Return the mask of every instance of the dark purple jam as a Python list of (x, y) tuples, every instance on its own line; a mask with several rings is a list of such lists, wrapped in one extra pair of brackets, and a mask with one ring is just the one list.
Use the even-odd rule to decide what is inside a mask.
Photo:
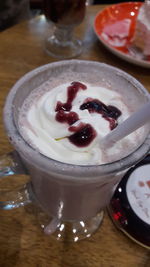
[[(79, 90), (85, 90), (88, 88), (83, 83), (77, 82), (72, 82), (70, 86), (68, 86), (67, 91), (67, 100), (64, 104), (60, 101), (57, 102), (56, 109), (55, 108), (56, 114), (56, 120), (61, 123), (67, 123), (69, 126), (70, 124), (69, 131), (74, 132), (71, 136), (68, 137), (69, 141), (75, 145), (79, 147), (83, 147), (87, 146), (93, 141), (97, 134), (94, 128), (89, 124), (81, 123), (77, 126), (73, 126), (74, 123), (80, 119), (77, 113), (72, 111), (71, 112), (72, 107), (72, 103), (76, 96)], [(117, 120), (120, 115), (121, 115), (121, 111), (115, 107), (110, 105), (106, 105), (97, 99), (87, 98), (86, 100), (80, 107), (81, 110), (87, 109), (90, 113), (95, 113), (101, 114), (101, 116), (109, 122), (110, 128), (112, 131), (117, 125)]]
[(121, 115), (121, 111), (117, 108), (113, 106), (109, 105), (108, 106), (106, 105), (102, 102), (97, 99), (87, 99), (87, 101), (80, 106), (81, 111), (82, 110), (87, 109), (90, 113), (94, 113), (95, 112), (101, 114), (103, 118), (105, 118), (108, 122), (109, 120), (110, 128), (112, 131), (117, 125), (117, 120), (120, 115)]
[(81, 123), (79, 126), (75, 127), (76, 126), (72, 126), (68, 129), (71, 131), (74, 131), (75, 133), (68, 137), (69, 141), (75, 145), (79, 147), (83, 147), (87, 146), (93, 141), (96, 136), (96, 132), (93, 127), (89, 124), (85, 124)]
[(73, 124), (77, 121), (79, 120), (78, 114), (74, 112), (71, 112), (67, 113), (62, 110), (61, 110), (57, 112), (56, 116), (56, 120), (60, 122), (61, 123), (68, 123), (66, 124), (71, 125)]
[(57, 112), (61, 110), (66, 111), (70, 111), (72, 107), (72, 103), (76, 96), (79, 90), (85, 90), (87, 89), (86, 85), (83, 84), (79, 82), (72, 82), (70, 86), (66, 89), (68, 90), (67, 95), (67, 102), (65, 103), (61, 103), (63, 102), (58, 101), (55, 111)]
[(74, 112), (71, 111), (72, 107), (72, 103), (76, 96), (79, 90), (85, 90), (87, 87), (83, 84), (79, 82), (72, 82), (70, 86), (68, 86), (67, 90), (67, 99), (66, 103), (62, 103), (61, 101), (58, 101), (56, 107), (55, 112), (56, 110), (56, 120), (59, 122), (64, 123), (68, 123), (68, 125), (72, 125), (74, 123), (79, 120), (78, 114)]

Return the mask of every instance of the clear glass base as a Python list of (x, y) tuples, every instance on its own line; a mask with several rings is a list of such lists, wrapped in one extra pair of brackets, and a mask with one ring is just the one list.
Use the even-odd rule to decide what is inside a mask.
[(52, 29), (51, 27), (51, 32), (48, 33), (50, 34), (46, 37), (45, 42), (45, 50), (47, 54), (51, 56), (56, 58), (63, 59), (72, 58), (81, 54), (83, 47), (82, 41), (77, 39), (73, 34), (74, 30), (74, 26), (70, 25), (65, 26), (61, 25), (53, 25)]
[(63, 241), (76, 242), (83, 239), (88, 238), (95, 232), (96, 232), (102, 222), (103, 218), (104, 212), (102, 211), (95, 216), (96, 217), (91, 218), (86, 221), (74, 221), (70, 222), (62, 221), (58, 219), (54, 218), (51, 218), (43, 212), (42, 211), (38, 212), (38, 220), (45, 234), (50, 235), (54, 238), (60, 241)]
[(74, 38), (66, 42), (59, 42), (55, 36), (56, 35), (53, 35), (46, 39), (45, 41), (45, 50), (47, 54), (51, 56), (56, 58), (63, 59), (72, 58), (81, 54), (82, 52), (83, 44), (82, 46), (82, 41)]

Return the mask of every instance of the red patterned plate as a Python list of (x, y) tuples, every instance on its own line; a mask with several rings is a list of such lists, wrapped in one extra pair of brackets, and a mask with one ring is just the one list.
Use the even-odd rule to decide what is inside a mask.
[(140, 2), (128, 2), (124, 3), (121, 3), (109, 6), (98, 13), (95, 18), (94, 23), (94, 30), (97, 36), (103, 45), (107, 48), (114, 54), (123, 59), (129, 62), (143, 67), (150, 68), (150, 57), (144, 58), (142, 53), (140, 53), (131, 45), (135, 28), (136, 18), (138, 14), (139, 9), (143, 3)]

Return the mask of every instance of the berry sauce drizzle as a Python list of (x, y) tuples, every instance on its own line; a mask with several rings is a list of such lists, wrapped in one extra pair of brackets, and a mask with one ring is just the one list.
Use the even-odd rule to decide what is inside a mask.
[[(57, 112), (56, 115), (56, 120), (62, 123), (66, 122), (67, 123), (70, 125), (71, 125), (77, 121), (78, 120), (79, 120), (78, 114), (74, 112), (71, 112), (72, 107), (72, 103), (76, 96), (79, 90), (85, 90), (87, 89), (86, 85), (83, 84), (79, 82), (72, 82), (70, 86), (67, 89), (67, 102), (65, 103), (60, 102), (62, 101), (58, 101), (57, 104), (55, 111)], [(67, 112), (69, 113), (66, 113)]]
[(94, 129), (90, 124), (80, 123), (79, 126), (75, 127), (76, 126), (71, 126), (69, 129), (70, 131), (75, 132), (75, 133), (68, 137), (69, 141), (75, 145), (79, 147), (83, 147), (87, 146), (93, 141), (96, 136), (97, 135), (95, 130)]
[[(95, 130), (90, 124), (82, 123), (81, 123), (77, 126), (73, 126), (74, 123), (80, 119), (77, 113), (72, 111), (71, 112), (72, 107), (72, 103), (76, 96), (79, 90), (85, 90), (88, 88), (83, 83), (77, 82), (72, 82), (70, 86), (68, 86), (67, 91), (67, 99), (66, 103), (62, 103), (61, 101), (58, 101), (56, 107), (55, 112), (56, 110), (56, 120), (61, 123), (67, 123), (70, 127), (69, 126), (69, 131), (74, 132), (73, 134), (68, 137), (69, 141), (75, 145), (79, 147), (83, 147), (87, 146), (93, 141), (97, 134)], [(80, 107), (81, 110), (87, 109), (90, 113), (96, 113), (94, 112), (101, 114), (103, 118), (109, 121), (110, 129), (113, 130), (117, 125), (117, 120), (120, 115), (121, 115), (121, 111), (115, 107), (110, 105), (106, 105), (97, 99), (87, 98), (86, 100)]]
[(80, 107), (81, 110), (87, 109), (90, 112), (88, 113), (93, 113), (95, 112), (101, 114), (103, 118), (109, 121), (111, 131), (112, 130), (117, 126), (117, 120), (120, 115), (121, 115), (121, 111), (117, 108), (113, 106), (109, 105), (108, 106), (106, 105), (102, 102), (96, 99), (87, 99), (85, 103), (83, 103)]
[(83, 84), (79, 82), (72, 82), (70, 86), (66, 89), (68, 90), (67, 95), (67, 102), (65, 103), (63, 103), (59, 101), (58, 100), (57, 105), (55, 111), (58, 112), (61, 110), (66, 111), (70, 111), (72, 107), (72, 103), (76, 96), (79, 90), (85, 90), (87, 89), (86, 85)]
[(78, 114), (76, 112), (72, 112), (66, 113), (62, 110), (61, 110), (57, 112), (56, 115), (56, 120), (61, 123), (65, 123), (65, 122), (69, 125), (71, 125), (75, 123), (75, 122), (79, 120)]

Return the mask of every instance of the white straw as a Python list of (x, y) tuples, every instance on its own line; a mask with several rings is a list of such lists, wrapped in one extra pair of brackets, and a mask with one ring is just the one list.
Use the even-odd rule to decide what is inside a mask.
[(137, 111), (132, 114), (132, 115), (119, 125), (112, 131), (101, 139), (101, 145), (106, 148), (111, 146), (115, 143), (123, 138), (150, 121), (150, 101), (144, 105)]

